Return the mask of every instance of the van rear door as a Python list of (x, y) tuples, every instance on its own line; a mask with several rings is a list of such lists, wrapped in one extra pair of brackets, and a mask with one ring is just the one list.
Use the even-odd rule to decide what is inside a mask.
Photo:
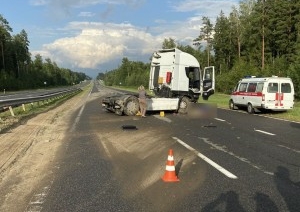
[[(281, 79), (283, 80), (280, 80), (279, 88), (279, 92), (276, 97), (276, 98), (278, 101), (277, 105), (281, 108), (288, 109), (294, 108), (293, 107), (294, 101), (294, 90), (293, 85), (291, 81), (286, 79)], [(276, 104), (275, 105), (276, 107)]]
[(279, 79), (279, 78), (275, 80), (270, 80), (268, 83), (267, 92), (265, 98), (266, 102), (266, 108), (269, 109), (280, 110), (284, 110), (293, 108), (294, 100), (294, 89), (291, 80), (287, 79)]

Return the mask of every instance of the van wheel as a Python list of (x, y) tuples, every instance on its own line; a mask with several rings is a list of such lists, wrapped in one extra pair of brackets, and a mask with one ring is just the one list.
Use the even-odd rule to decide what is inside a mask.
[(247, 107), (247, 111), (249, 114), (253, 114), (254, 113), (254, 109), (251, 103), (248, 103)]
[(231, 110), (235, 110), (236, 108), (235, 104), (234, 104), (233, 100), (230, 100), (229, 103), (229, 107)]
[(183, 97), (180, 102), (179, 105), (178, 113), (182, 114), (186, 114), (188, 111), (188, 107), (190, 103), (190, 99), (187, 97)]
[(130, 97), (126, 100), (126, 102), (124, 106), (124, 114), (128, 115), (129, 116), (133, 116), (137, 114), (139, 110), (139, 102), (137, 97), (132, 96)]

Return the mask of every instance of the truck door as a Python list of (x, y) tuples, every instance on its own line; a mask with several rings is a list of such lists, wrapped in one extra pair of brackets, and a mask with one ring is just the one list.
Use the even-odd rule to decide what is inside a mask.
[(149, 88), (151, 90), (156, 90), (158, 88), (159, 82), (159, 78), (160, 66), (152, 66), (150, 72)]
[(203, 89), (202, 97), (204, 100), (208, 100), (209, 96), (213, 94), (214, 94), (215, 88), (215, 71), (214, 66), (208, 66), (210, 67), (205, 67), (203, 72), (203, 76), (202, 91)]

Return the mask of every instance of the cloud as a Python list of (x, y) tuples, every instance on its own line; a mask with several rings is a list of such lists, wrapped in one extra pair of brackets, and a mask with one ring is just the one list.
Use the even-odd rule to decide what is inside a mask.
[(89, 12), (80, 12), (78, 16), (81, 17), (91, 17), (95, 16), (95, 13)]
[[(42, 51), (36, 51), (32, 54), (39, 54), (43, 56), (43, 58), (49, 58), (59, 64), (64, 64), (65, 66), (82, 68), (97, 69), (102, 65), (111, 61), (125, 57), (136, 60), (150, 57), (151, 53), (161, 45), (160, 38), (153, 36), (142, 29), (135, 27), (130, 24), (126, 23), (119, 24), (105, 23), (71, 22), (65, 30), (79, 30), (79, 32), (76, 36), (57, 39), (52, 43), (44, 45)], [(136, 58), (138, 54), (140, 58)]]
[[(77, 70), (79, 69), (108, 70), (116, 68), (119, 64), (122, 58), (126, 56), (129, 60), (148, 62), (152, 52), (162, 47), (163, 39), (168, 38), (174, 39), (176, 43), (184, 45), (192, 45), (194, 39), (199, 36), (200, 30), (202, 23), (202, 16), (217, 16), (222, 8), (229, 8), (238, 0), (230, 0), (224, 1), (218, 0), (214, 1), (210, 0), (197, 1), (193, 0), (185, 0), (178, 3), (174, 2), (172, 4), (173, 11), (192, 14), (191, 16), (182, 21), (158, 19), (154, 20), (156, 25), (152, 25), (141, 27), (135, 26), (128, 22), (119, 23), (89, 22), (69, 22), (66, 26), (55, 31), (43, 31), (43, 33), (47, 32), (47, 35), (57, 35), (52, 37), (53, 42), (43, 45), (42, 49), (31, 52), (33, 56), (37, 54), (41, 54), (43, 58), (49, 58), (60, 66)], [(105, 4), (106, 9), (99, 16), (107, 18), (117, 4), (136, 6), (143, 2), (138, 0), (51, 0), (51, 4), (55, 5), (62, 4), (65, 8), (96, 4)], [(85, 8), (78, 16), (83, 17), (94, 17), (98, 15)]]
[(30, 5), (35, 6), (41, 6), (49, 4), (48, 3), (48, 1), (46, 0), (30, 0), (29, 3)]
[(193, 12), (197, 13), (202, 15), (200, 16), (206, 16), (210, 18), (215, 18), (219, 15), (221, 10), (227, 15), (232, 11), (230, 6), (229, 8), (228, 5), (238, 5), (237, 0), (200, 0), (202, 1), (196, 0), (183, 0), (185, 1), (180, 1), (180, 2), (171, 6), (175, 12)]
[[(84, 22), (71, 22), (63, 29), (59, 29), (60, 33), (69, 33), (67, 37), (57, 39), (51, 43), (43, 45), (42, 50), (32, 52), (32, 55), (40, 54), (44, 58), (49, 58), (58, 64), (63, 67), (68, 67), (84, 69), (84, 68), (101, 70), (110, 63), (118, 61), (125, 57), (131, 60), (138, 61), (148, 62), (153, 51), (161, 48), (164, 38), (173, 38), (178, 43), (184, 45), (192, 45), (192, 40), (199, 36), (199, 19), (193, 18), (182, 22), (164, 22), (160, 25), (155, 27), (147, 27), (143, 28), (137, 27), (129, 23), (122, 23), (118, 24), (114, 23)], [(110, 64), (109, 67), (116, 68), (118, 64)]]
[(99, 4), (106, 5), (108, 4), (113, 5), (126, 5), (134, 8), (140, 6), (144, 4), (146, 0), (30, 0), (30, 4), (34, 6), (47, 5), (57, 9), (62, 9), (64, 10), (68, 8), (75, 7), (79, 8), (80, 7), (84, 7), (96, 5), (101, 5)]

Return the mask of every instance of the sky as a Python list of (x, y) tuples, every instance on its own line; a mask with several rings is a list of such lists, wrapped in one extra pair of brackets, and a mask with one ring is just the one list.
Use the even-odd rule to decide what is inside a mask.
[(161, 48), (164, 39), (173, 38), (177, 44), (192, 45), (192, 40), (199, 36), (203, 16), (209, 17), (213, 23), (222, 10), (227, 15), (231, 12), (233, 6), (238, 6), (239, 0), (9, 0), (0, 0), (0, 14), (9, 22), (9, 26), (13, 29), (12, 35), (20, 33), (23, 29), (27, 32), (30, 43), (29, 49), (33, 59), (35, 55), (40, 54), (44, 59), (49, 58), (61, 68), (67, 68), (73, 71), (83, 72), (94, 78), (100, 73), (116, 69), (121, 64), (122, 58), (126, 57), (132, 61), (150, 62), (149, 59), (154, 51)]

